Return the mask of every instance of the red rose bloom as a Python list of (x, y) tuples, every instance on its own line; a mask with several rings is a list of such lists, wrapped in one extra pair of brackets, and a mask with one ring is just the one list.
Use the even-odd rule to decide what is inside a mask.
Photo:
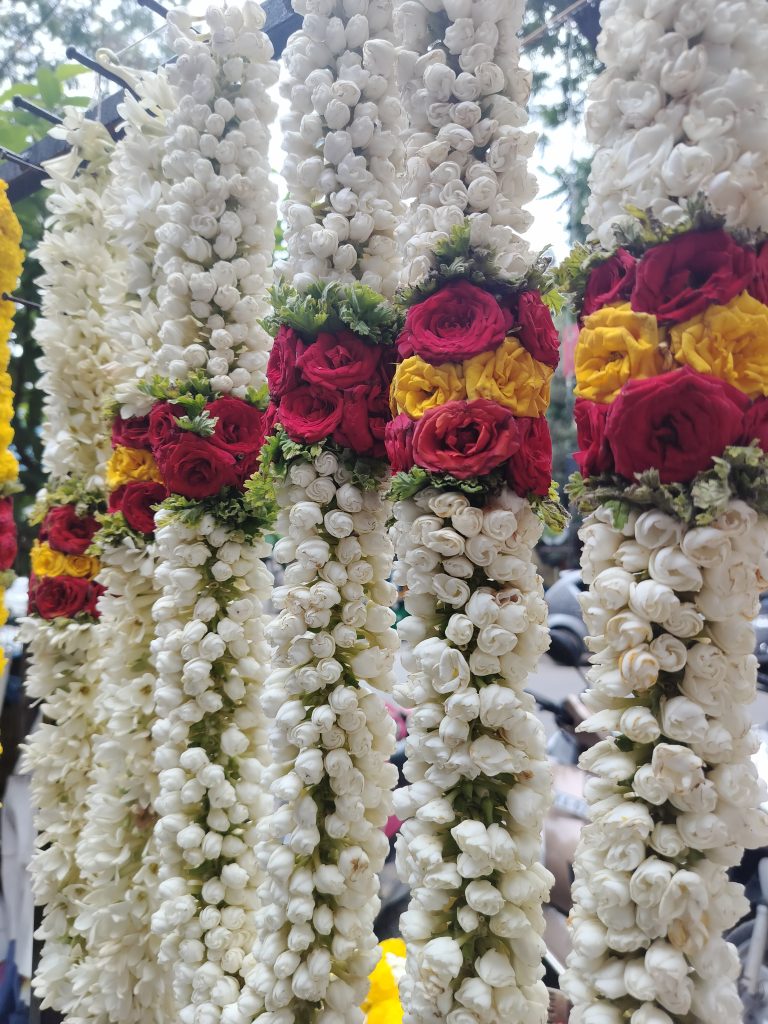
[(343, 409), (343, 399), (341, 394), (321, 387), (306, 385), (301, 385), (281, 398), (278, 415), (279, 421), (290, 438), (298, 443), (313, 443), (330, 436), (340, 423)]
[(559, 363), (559, 336), (553, 322), (551, 312), (542, 300), (539, 291), (527, 291), (519, 294), (517, 298), (517, 311), (514, 325), (511, 329), (519, 339), (524, 348), (537, 360), (554, 368)]
[(579, 451), (573, 454), (582, 476), (587, 477), (613, 472), (613, 457), (606, 438), (606, 419), (611, 406), (577, 397), (574, 408), (574, 417), (576, 425)]
[(413, 436), (413, 453), (416, 464), (429, 471), (437, 473), (448, 473), (459, 479), (481, 476), (488, 473), (508, 460), (520, 448), (519, 431), (515, 419), (509, 411), (497, 403), (487, 399), (477, 399), (470, 401), (451, 401), (428, 410), (416, 424)]
[(164, 446), (176, 442), (184, 432), (176, 423), (176, 419), (186, 416), (184, 408), (180, 405), (168, 402), (158, 402), (151, 410), (149, 416), (149, 428), (148, 433), (151, 449), (154, 453)]
[(162, 484), (150, 481), (133, 481), (119, 487), (110, 495), (108, 508), (109, 512), (122, 512), (128, 525), (132, 529), (145, 534), (153, 533), (155, 527), (152, 506), (161, 503), (168, 494), (166, 487)]
[(412, 337), (410, 329), (406, 325), (401, 333), (396, 340), (395, 345), (397, 353), (397, 358), (401, 361), (415, 354)]
[(278, 407), (274, 402), (270, 402), (264, 414), (264, 435), (265, 439), (274, 433), (276, 424), (279, 422), (279, 411)]
[(275, 338), (273, 346), (270, 352), (266, 373), (269, 392), (272, 399), (278, 399), (299, 384), (300, 378), (296, 364), (305, 347), (299, 335), (289, 327), (281, 326)]
[(737, 442), (743, 431), (744, 414), (750, 403), (744, 394), (725, 382), (686, 367), (660, 376), (628, 382), (610, 407), (607, 419), (606, 436), (614, 457), (617, 472), (630, 480), (638, 473), (651, 468), (659, 469), (661, 482), (687, 483), (698, 473), (710, 468), (712, 457), (721, 455), (725, 447)]
[(29, 595), (29, 610), (48, 620), (56, 618), (71, 618), (81, 612), (91, 613), (94, 601), (90, 580), (66, 576), (37, 577), (32, 576), (30, 580)]
[(78, 516), (75, 504), (67, 504), (50, 509), (41, 525), (40, 538), (47, 541), (52, 548), (65, 554), (80, 555), (85, 553), (98, 529), (98, 524), (92, 515)]
[(620, 247), (613, 255), (591, 271), (585, 290), (582, 306), (581, 317), (583, 318), (609, 304), (629, 301), (636, 277), (637, 260), (626, 250)]
[(746, 412), (742, 434), (739, 440), (739, 444), (748, 445), (757, 440), (764, 451), (768, 452), (768, 398), (763, 397), (756, 400)]
[(224, 450), (211, 440), (185, 431), (175, 442), (164, 445), (155, 453), (160, 470), (169, 491), (193, 499), (199, 499), (216, 495), (226, 487), (239, 485), (238, 464), (234, 455)]
[(519, 433), (520, 447), (507, 464), (507, 480), (512, 489), (523, 498), (531, 493), (545, 497), (549, 492), (552, 480), (552, 443), (548, 424), (545, 417), (517, 417), (516, 422)]
[(724, 230), (688, 232), (649, 250), (638, 263), (631, 299), (632, 310), (639, 312), (654, 314), (661, 323), (677, 323), (687, 320), (714, 304), (725, 304), (746, 289), (755, 276), (756, 259), (753, 251), (738, 244)]
[(83, 611), (97, 618), (100, 614), (98, 607), (98, 601), (100, 597), (105, 591), (105, 587), (94, 580), (90, 580), (88, 591)]
[(361, 385), (344, 391), (342, 417), (332, 436), (336, 443), (360, 455), (379, 458), (385, 458), (384, 433), (386, 424), (390, 417), (388, 391), (377, 383), (369, 386)]
[(118, 414), (112, 425), (112, 447), (123, 446), (135, 449), (148, 450), (152, 449), (149, 434), (149, 416), (137, 416), (124, 418)]
[(437, 365), (448, 362), (459, 362), (496, 347), (503, 341), (512, 322), (511, 312), (505, 312), (490, 292), (462, 280), (445, 286), (424, 301), (408, 309), (405, 328), (410, 336), (409, 341), (414, 352), (427, 362)]
[(765, 305), (768, 305), (768, 242), (764, 242), (757, 252), (756, 257), (755, 273), (753, 278), (748, 287), (748, 291), (752, 296)]
[(320, 333), (314, 342), (308, 345), (297, 361), (297, 367), (305, 380), (332, 390), (341, 390), (372, 381), (376, 377), (381, 355), (380, 351), (376, 346), (366, 343), (350, 331), (344, 330), (334, 333)]
[(393, 473), (409, 471), (414, 466), (413, 443), (413, 435), (416, 423), (405, 414), (400, 414), (386, 424), (385, 435), (385, 441), (386, 451)]
[(13, 501), (12, 497), (0, 498), (0, 531), (4, 530), (14, 525), (15, 521), (13, 511)]
[(241, 399), (230, 396), (224, 396), (208, 404), (205, 409), (211, 416), (217, 418), (213, 438), (219, 445), (235, 455), (243, 455), (261, 451), (264, 439), (265, 414), (256, 407)]
[(10, 569), (15, 561), (18, 551), (16, 526), (13, 514), (13, 505), (11, 497), (0, 499), (0, 571), (5, 571)]

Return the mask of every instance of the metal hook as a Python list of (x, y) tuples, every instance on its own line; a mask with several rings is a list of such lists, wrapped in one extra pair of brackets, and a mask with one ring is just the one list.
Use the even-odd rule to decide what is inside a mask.
[(39, 303), (5, 292), (4, 291), (0, 297), (3, 301), (6, 301), (38, 311), (39, 311), (43, 308)]
[(90, 70), (106, 78), (134, 96), (134, 98), (139, 99), (139, 95), (123, 78), (86, 55), (73, 46), (68, 46), (65, 52), (68, 59), (77, 61)]
[(139, 6), (143, 7), (164, 18), (169, 14), (169, 9), (165, 7), (156, 0), (137, 0)]
[(0, 145), (0, 156), (16, 164), (29, 170), (32, 170), (41, 174), (45, 173), (43, 168), (39, 165), (27, 160), (18, 154)]
[(31, 102), (23, 97), (15, 94), (12, 98), (12, 103), (15, 108), (20, 109), (39, 117), (54, 125), (59, 125), (63, 124), (63, 120), (58, 116)]

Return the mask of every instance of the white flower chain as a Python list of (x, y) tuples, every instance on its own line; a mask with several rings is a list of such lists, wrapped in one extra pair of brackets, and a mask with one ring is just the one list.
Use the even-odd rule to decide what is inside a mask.
[(290, 100), (291, 107), (283, 122), (283, 145), (287, 155), (282, 171), (290, 194), (283, 204), (288, 256), (277, 268), (301, 292), (314, 281), (359, 281), (390, 297), (399, 283), (394, 234), (402, 210), (397, 179), (403, 160), (401, 107), (394, 88), (395, 47), (391, 36), (392, 0), (296, 0), (293, 9), (304, 16), (302, 28), (291, 37), (284, 53), (281, 95)]
[(154, 802), (159, 856), (159, 907), (152, 916), (152, 930), (161, 937), (160, 960), (171, 965), (181, 1024), (219, 1021), (222, 1008), (235, 1002), (240, 993), (242, 960), (256, 938), (253, 916), (258, 872), (253, 850), (255, 825), (266, 811), (261, 782), (262, 766), (259, 756), (265, 742), (259, 698), (268, 659), (261, 608), (269, 593), (272, 578), (261, 561), (262, 546), (242, 543), (242, 537), (205, 517), (196, 528), (165, 522), (167, 512), (157, 514), (157, 581), (163, 592), (152, 609), (157, 631), (151, 647), (157, 675), (153, 734), (159, 790)]
[(405, 603), (410, 615), (400, 625), (407, 679), (394, 691), (401, 703), (414, 709), (409, 721), (407, 776), (411, 785), (395, 794), (395, 810), (404, 823), (397, 847), (399, 873), (411, 888), (412, 900), (400, 924), (408, 946), (407, 975), (401, 988), (407, 1021), (419, 1024), (481, 1020), (495, 1024), (511, 1020), (544, 1021), (548, 997), (541, 980), (544, 924), (541, 906), (553, 879), (540, 864), (543, 819), (550, 800), (551, 776), (545, 753), (544, 734), (523, 684), (548, 645), (543, 587), (531, 556), (542, 526), (526, 501), (506, 490), (483, 508), (472, 507), (463, 493), (428, 489), (395, 507), (396, 583), (407, 588)]
[(536, 141), (535, 133), (525, 130), (531, 75), (518, 65), (519, 41), (516, 36), (522, 21), (524, 0), (398, 0), (395, 12), (395, 29), (401, 48), (398, 58), (398, 78), (409, 125), (405, 135), (406, 157), (405, 198), (413, 198), (397, 234), (405, 251), (407, 283), (416, 283), (429, 268), (429, 255), (436, 243), (469, 217), (473, 245), (494, 249), (502, 273), (516, 278), (529, 271), (533, 258), (527, 243), (520, 236), (531, 224), (531, 215), (522, 208), (537, 194), (536, 180), (526, 167)]
[(768, 10), (761, 0), (665, 0), (640, 5), (634, 0), (612, 0), (601, 5), (602, 31), (596, 53), (607, 67), (590, 88), (586, 122), (588, 139), (597, 146), (590, 181), (591, 195), (584, 219), (604, 247), (613, 248), (613, 226), (629, 219), (627, 205), (651, 210), (668, 227), (685, 221), (687, 203), (703, 195), (712, 211), (723, 216), (729, 229), (766, 230), (768, 221), (768, 134), (753, 127), (768, 121), (768, 83), (763, 72), (763, 56), (768, 38)]
[(351, 1024), (360, 1020), (359, 1006), (368, 992), (368, 975), (378, 960), (373, 924), (379, 906), (377, 877), (389, 846), (382, 829), (391, 811), (391, 792), (397, 771), (387, 763), (393, 749), (393, 725), (380, 695), (391, 691), (393, 655), (397, 642), (391, 605), (396, 592), (388, 580), (393, 554), (385, 528), (389, 508), (381, 489), (363, 491), (350, 482), (350, 472), (327, 450), (310, 462), (295, 460), (277, 496), (282, 510), (276, 526), (283, 537), (275, 546), (275, 558), (286, 565), (284, 584), (274, 590), (273, 601), (280, 611), (266, 632), (276, 649), (262, 703), (272, 721), (270, 781), (276, 808), (260, 827), (257, 853), (264, 876), (256, 920), (258, 939), (245, 967), (248, 985), (237, 1006), (224, 1013), (224, 1024), (266, 1024), (278, 1019), (286, 1024)]
[(570, 1018), (576, 1023), (667, 1024), (690, 1016), (704, 1024), (742, 1017), (736, 982), (741, 969), (735, 949), (721, 938), (749, 909), (741, 885), (728, 881), (727, 868), (740, 863), (744, 849), (762, 846), (768, 841), (768, 813), (758, 807), (767, 795), (750, 758), (757, 748), (748, 710), (757, 689), (752, 621), (759, 608), (759, 594), (768, 582), (768, 523), (740, 501), (732, 501), (713, 526), (690, 528), (656, 509), (633, 515), (622, 529), (615, 529), (610, 510), (597, 510), (583, 526), (583, 574), (590, 587), (582, 602), (594, 656), (585, 701), (594, 715), (583, 728), (613, 733), (582, 756), (582, 767), (595, 774), (585, 787), (593, 821), (583, 831), (574, 869), (573, 949), (562, 985), (575, 1005)]
[(78, 1014), (88, 1021), (119, 1021), (123, 1024), (162, 1024), (175, 1015), (167, 968), (158, 962), (159, 941), (150, 931), (150, 916), (157, 903), (157, 841), (153, 834), (154, 817), (150, 808), (157, 791), (150, 731), (155, 676), (149, 661), (149, 646), (153, 631), (152, 606), (157, 595), (153, 580), (155, 569), (154, 545), (138, 546), (127, 538), (119, 545), (102, 549), (99, 580), (107, 589), (100, 602), (101, 617), (96, 629), (97, 642), (103, 654), (96, 667), (100, 676), (94, 710), (93, 764), (86, 802), (87, 811), (75, 854), (85, 885), (75, 924), (87, 951), (73, 979)]

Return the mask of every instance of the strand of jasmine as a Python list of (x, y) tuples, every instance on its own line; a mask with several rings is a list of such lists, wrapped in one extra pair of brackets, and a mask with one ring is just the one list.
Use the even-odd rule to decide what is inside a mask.
[(611, 511), (600, 508), (582, 527), (584, 579), (591, 587), (582, 600), (593, 654), (585, 700), (594, 715), (584, 726), (613, 733), (583, 756), (582, 765), (594, 775), (585, 788), (593, 821), (583, 831), (574, 867), (573, 949), (562, 985), (574, 1004), (571, 1016), (577, 1022), (664, 1024), (692, 1019), (709, 1024), (742, 1014), (737, 982), (741, 967), (736, 950), (721, 937), (749, 910), (741, 885), (728, 881), (728, 868), (740, 862), (745, 848), (764, 846), (768, 835), (768, 816), (759, 807), (766, 794), (751, 758), (757, 747), (747, 710), (756, 693), (753, 620), (768, 573), (765, 556), (768, 523), (740, 501), (733, 501), (711, 527), (689, 528), (656, 509), (632, 516), (620, 530), (614, 527)]
[(403, 213), (398, 180), (403, 161), (401, 108), (394, 84), (395, 48), (392, 35), (392, 4), (367, 0), (295, 0), (294, 9), (303, 16), (302, 28), (291, 36), (283, 55), (280, 92), (291, 104), (282, 122), (285, 159), (282, 171), (290, 194), (283, 204), (287, 257), (278, 264), (278, 273), (302, 292), (315, 281), (360, 282), (389, 297), (397, 288), (399, 267), (394, 238), (396, 225)]

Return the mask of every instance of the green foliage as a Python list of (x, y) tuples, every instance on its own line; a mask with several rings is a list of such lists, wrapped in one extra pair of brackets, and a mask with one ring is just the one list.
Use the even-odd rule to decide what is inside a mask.
[(382, 460), (360, 456), (327, 439), (308, 445), (291, 440), (281, 425), (277, 423), (273, 434), (266, 439), (260, 455), (260, 474), (265, 478), (276, 482), (285, 480), (292, 462), (299, 460), (310, 463), (324, 452), (331, 452), (350, 474), (350, 482), (364, 491), (375, 490), (381, 487), (388, 470), (386, 463)]
[(67, 85), (87, 72), (83, 65), (67, 63), (52, 68), (44, 64), (39, 66), (33, 79), (26, 82), (16, 82), (0, 93), (0, 144), (19, 153), (35, 142), (45, 137), (51, 125), (35, 115), (14, 107), (11, 102), (14, 95), (18, 95), (52, 112), (61, 114), (65, 105), (87, 107), (90, 102), (89, 96), (77, 95), (67, 90)]
[(617, 526), (625, 523), (632, 508), (657, 508), (683, 521), (686, 525), (705, 526), (715, 521), (723, 512), (731, 500), (741, 499), (761, 515), (768, 515), (768, 455), (755, 443), (749, 446), (726, 447), (722, 457), (714, 457), (712, 468), (699, 474), (689, 483), (661, 483), (658, 470), (652, 469), (636, 474), (635, 482), (631, 483), (620, 477), (614, 476), (584, 478), (578, 473), (573, 475), (567, 489), (571, 499), (583, 514), (591, 513), (603, 504), (612, 508)]
[(86, 553), (99, 558), (105, 550), (119, 546), (125, 539), (130, 540), (132, 547), (139, 549), (146, 547), (148, 537), (144, 534), (134, 530), (129, 526), (122, 512), (109, 513), (101, 512), (96, 514), (96, 518), (100, 525), (99, 529)]
[(82, 481), (74, 478), (68, 478), (56, 482), (51, 480), (45, 489), (37, 498), (28, 513), (28, 518), (30, 525), (34, 526), (41, 523), (50, 509), (62, 505), (71, 504), (75, 505), (78, 515), (83, 516), (101, 511), (105, 505), (103, 492), (89, 490)]
[(282, 325), (295, 330), (306, 342), (312, 342), (320, 332), (332, 332), (348, 329), (373, 344), (391, 345), (402, 329), (402, 316), (398, 309), (371, 288), (361, 284), (318, 283), (301, 293), (282, 281), (271, 290), (273, 311), (263, 322), (263, 326), (274, 337)]
[(170, 495), (158, 507), (165, 512), (165, 521), (175, 521), (188, 526), (197, 526), (205, 516), (212, 516), (217, 523), (237, 533), (242, 542), (253, 542), (261, 539), (273, 526), (277, 513), (277, 507), (273, 490), (259, 482), (252, 486), (249, 482), (244, 493), (228, 487), (224, 492), (207, 498), (192, 499), (177, 495)]

